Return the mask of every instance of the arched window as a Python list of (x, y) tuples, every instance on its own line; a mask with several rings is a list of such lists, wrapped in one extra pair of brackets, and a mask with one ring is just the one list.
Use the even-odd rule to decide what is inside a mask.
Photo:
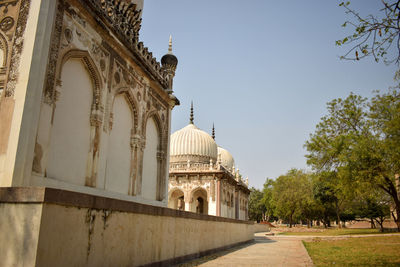
[(168, 200), (168, 206), (169, 208), (181, 210), (185, 210), (184, 194), (181, 190), (177, 189), (175, 189), (171, 194)]
[(115, 96), (112, 108), (113, 119), (112, 128), (109, 134), (108, 143), (108, 148), (106, 166), (105, 190), (128, 194), (131, 180), (131, 163), (132, 161), (130, 139), (131, 141), (131, 131), (133, 127), (132, 123), (133, 121), (131, 108), (129, 106), (124, 93)]
[(146, 140), (144, 152), (143, 157), (143, 163), (142, 186), (142, 197), (148, 199), (152, 200), (156, 200), (157, 189), (158, 183), (159, 166), (157, 158), (157, 153), (159, 145), (160, 140), (159, 133), (155, 120), (152, 118), (148, 118), (146, 126)]
[(191, 204), (190, 211), (202, 214), (208, 214), (208, 208), (207, 193), (205, 189), (201, 188), (198, 188), (194, 190), (192, 194), (192, 198), (193, 200)]
[(51, 132), (51, 137), (49, 149), (48, 161), (46, 170), (47, 176), (56, 179), (79, 185), (85, 185), (85, 179), (87, 171), (87, 164), (88, 154), (90, 150), (90, 134), (91, 128), (90, 121), (91, 107), (93, 95), (93, 86), (91, 78), (84, 64), (81, 59), (71, 58), (65, 62), (62, 68), (61, 77), (62, 85), (59, 94), (58, 100), (55, 105), (54, 117)]
[(204, 210), (204, 201), (202, 197), (198, 197), (197, 199), (196, 208), (196, 213), (198, 213), (203, 214)]

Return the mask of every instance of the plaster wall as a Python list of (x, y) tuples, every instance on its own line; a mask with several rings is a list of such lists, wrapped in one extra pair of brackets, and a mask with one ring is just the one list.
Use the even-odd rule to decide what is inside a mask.
[(245, 224), (220, 222), (174, 217), (158, 216), (120, 212), (111, 212), (60, 206), (52, 204), (45, 204), (44, 206), (36, 264), (43, 266), (136, 266), (170, 259), (249, 240), (253, 238), (253, 225)]
[(147, 122), (146, 129), (146, 143), (144, 151), (143, 162), (142, 192), (142, 197), (146, 199), (152, 200), (156, 200), (156, 193), (155, 189), (157, 188), (157, 172), (158, 168), (157, 159), (157, 150), (159, 142), (158, 130), (154, 120), (155, 119), (149, 118)]
[(115, 97), (113, 107), (113, 112), (114, 116), (113, 120), (113, 124), (109, 138), (106, 168), (106, 173), (105, 190), (107, 190), (124, 194), (128, 194), (130, 179), (131, 153), (130, 139), (132, 126), (132, 118), (130, 109), (125, 99), (124, 95), (120, 94)]
[(216, 201), (212, 201), (212, 197), (210, 197), (209, 200), (208, 209), (208, 213), (209, 215), (213, 215), (216, 216)]
[(59, 94), (59, 99), (56, 105), (51, 135), (50, 148), (47, 170), (47, 176), (52, 178), (79, 185), (85, 185), (86, 168), (90, 143), (90, 115), (93, 91), (91, 79), (82, 62), (80, 59), (71, 59), (64, 64), (61, 77), (62, 79), (62, 85)]
[(256, 223), (258, 224), (254, 224), (254, 233), (261, 232), (269, 232), (270, 230), (270, 226), (266, 224), (262, 224)]
[(0, 225), (1, 229), (0, 258), (7, 260), (5, 266), (135, 266), (171, 260), (181, 257), (193, 255), (198, 255), (202, 252), (252, 240), (254, 228), (252, 223), (190, 213), (93, 196), (54, 189), (30, 189), (0, 190)]
[(42, 213), (42, 204), (18, 204), (0, 203), (0, 252), (1, 266), (35, 266), (36, 256), (36, 250), (38, 243), (40, 224)]

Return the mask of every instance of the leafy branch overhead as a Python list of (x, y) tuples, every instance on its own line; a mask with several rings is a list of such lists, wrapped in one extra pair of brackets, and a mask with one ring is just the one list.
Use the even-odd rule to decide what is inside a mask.
[(342, 27), (352, 27), (354, 31), (353, 33), (340, 40), (336, 40), (336, 45), (351, 45), (351, 47), (340, 59), (353, 60), (359, 60), (366, 57), (372, 56), (376, 62), (382, 59), (386, 64), (390, 64), (394, 63), (399, 65), (400, 61), (400, 0), (393, 1), (387, 0), (381, 0), (382, 4), (382, 7), (376, 15), (371, 14), (365, 17), (361, 16), (360, 14), (350, 7), (350, 2), (343, 2), (338, 5), (344, 8), (346, 13), (352, 16), (352, 20), (345, 21)]

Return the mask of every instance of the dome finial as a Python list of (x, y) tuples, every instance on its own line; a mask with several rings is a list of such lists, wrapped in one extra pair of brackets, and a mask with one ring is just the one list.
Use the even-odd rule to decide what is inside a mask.
[(190, 120), (190, 124), (193, 124), (194, 119), (193, 108), (193, 101), (191, 101), (191, 105)]
[(168, 54), (172, 54), (172, 35), (170, 35), (169, 39), (169, 43)]
[(213, 122), (212, 133), (212, 137), (214, 140), (215, 142), (215, 129), (214, 124)]

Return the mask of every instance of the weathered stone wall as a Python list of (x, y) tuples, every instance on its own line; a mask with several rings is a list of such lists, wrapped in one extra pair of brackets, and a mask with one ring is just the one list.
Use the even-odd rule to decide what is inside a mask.
[(7, 266), (19, 265), (30, 266), (97, 266), (135, 266), (162, 262), (169, 265), (188, 258), (198, 256), (206, 252), (248, 241), (253, 239), (253, 223), (212, 216), (196, 214), (113, 199), (48, 188), (14, 188), (10, 189), (1, 188), (0, 193), (0, 208), (2, 216), (0, 216), (0, 239), (8, 242), (0, 242), (0, 259), (7, 259)]
[(35, 266), (40, 224), (42, 213), (42, 204), (38, 203), (0, 203), (0, 252), (1, 266)]

